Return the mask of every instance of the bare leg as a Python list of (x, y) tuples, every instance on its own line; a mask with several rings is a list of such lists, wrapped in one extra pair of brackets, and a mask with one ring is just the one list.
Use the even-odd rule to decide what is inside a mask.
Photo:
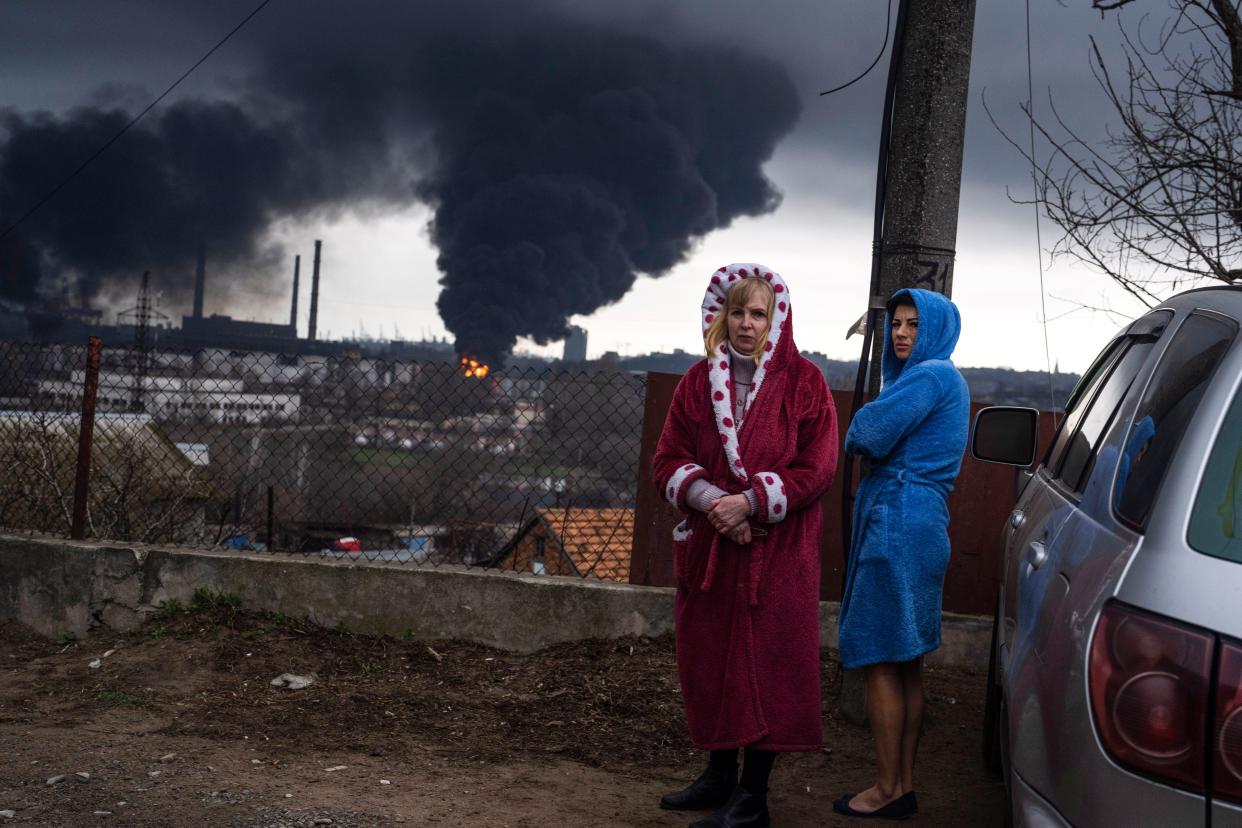
[(863, 812), (875, 811), (902, 795), (902, 757), (906, 709), (900, 665), (892, 663), (883, 663), (864, 667), (869, 724), (875, 741), (878, 779), (876, 784), (853, 797), (849, 804), (851, 808)]
[(901, 793), (910, 793), (913, 789), (913, 773), (918, 745), (921, 735), (924, 711), (924, 697), (922, 683), (921, 657), (898, 665), (902, 686), (905, 712), (902, 739), (900, 769)]

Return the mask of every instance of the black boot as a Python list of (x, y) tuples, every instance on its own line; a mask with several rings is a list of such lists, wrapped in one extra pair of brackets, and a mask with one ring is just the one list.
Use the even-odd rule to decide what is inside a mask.
[(771, 824), (765, 796), (756, 795), (739, 786), (734, 791), (725, 804), (706, 818), (691, 823), (690, 828), (766, 828)]
[(691, 810), (704, 810), (719, 807), (727, 801), (736, 788), (736, 769), (729, 771), (709, 766), (698, 778), (683, 790), (667, 794), (660, 799), (661, 809), (680, 811)]

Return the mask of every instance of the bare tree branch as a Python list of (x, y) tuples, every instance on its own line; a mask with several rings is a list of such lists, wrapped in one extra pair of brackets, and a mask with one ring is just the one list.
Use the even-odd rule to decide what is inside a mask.
[[(1130, 25), (1118, 16), (1121, 56), (1110, 62), (1094, 37), (1090, 39), (1090, 69), (1113, 117), (1102, 140), (1089, 141), (1064, 118), (1050, 94), (1048, 117), (1036, 120), (1028, 104), (1020, 106), (1047, 150), (1045, 160), (1034, 159), (1032, 150), (1011, 139), (988, 109), (988, 118), (1035, 170), (1035, 202), (1062, 232), (1051, 255), (1072, 257), (1103, 273), (1145, 305), (1158, 303), (1167, 293), (1204, 280), (1232, 281), (1242, 276), (1242, 21), (1236, 0), (1168, 0), (1169, 13), (1156, 32), (1146, 33), (1149, 15)], [(1094, 0), (1093, 7), (1104, 13), (1130, 5), (1135, 0)]]

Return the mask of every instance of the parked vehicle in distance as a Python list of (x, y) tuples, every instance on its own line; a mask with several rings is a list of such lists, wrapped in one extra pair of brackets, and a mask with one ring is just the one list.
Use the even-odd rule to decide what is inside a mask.
[(1005, 528), (985, 727), (984, 758), (1004, 774), (1014, 823), (1021, 826), (1242, 826), (1242, 406), (1241, 287), (1223, 286), (1181, 293), (1132, 323), (1110, 341), (1072, 391), (1052, 444), (1037, 466), (1034, 462), (1036, 413), (1029, 409), (989, 408), (977, 414), (971, 450), (979, 459), (1033, 468)]
[(331, 550), (335, 552), (362, 553), (362, 546), (361, 542), (358, 538), (350, 536), (345, 536), (332, 541)]

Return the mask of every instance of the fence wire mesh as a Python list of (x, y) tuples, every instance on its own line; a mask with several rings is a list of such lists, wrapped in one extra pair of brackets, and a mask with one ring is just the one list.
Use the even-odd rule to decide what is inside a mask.
[[(104, 347), (100, 357), (84, 523), (86, 538), (431, 565), (457, 564), (628, 581), (646, 377), (615, 369), (517, 368), (466, 377), (458, 364), (347, 357), (288, 356), (230, 351), (149, 352)], [(72, 524), (82, 405), (88, 378), (87, 348), (0, 342), (0, 452), (0, 528), (66, 537)]]

